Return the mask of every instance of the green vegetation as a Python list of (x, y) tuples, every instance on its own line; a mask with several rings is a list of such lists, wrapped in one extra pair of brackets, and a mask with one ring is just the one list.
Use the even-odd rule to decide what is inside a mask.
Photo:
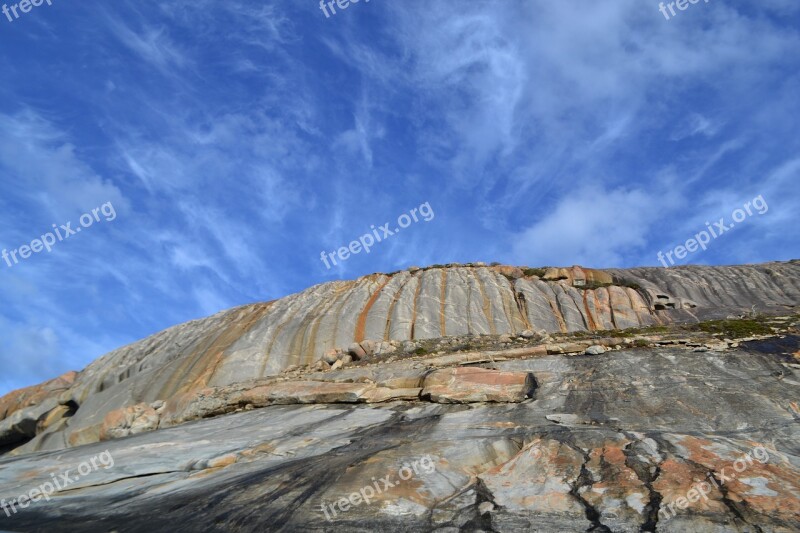
[(523, 269), (522, 270), (524, 275), (527, 276), (532, 276), (543, 277), (546, 271), (545, 269), (541, 268), (525, 268)]
[(615, 278), (613, 284), (619, 286), (631, 288), (638, 291), (642, 290), (642, 288), (639, 284), (623, 278)]
[(413, 353), (416, 355), (425, 355), (429, 353), (426, 349), (422, 347), (419, 347), (415, 349)]
[(574, 331), (576, 332), (564, 333), (558, 333), (554, 334), (555, 337), (568, 339), (570, 338), (579, 339), (593, 339), (599, 337), (599, 331)]
[(583, 286), (577, 286), (577, 288), (584, 290), (592, 290), (607, 287), (612, 285), (612, 283), (606, 283), (594, 281), (586, 281)]
[(633, 343), (635, 347), (649, 347), (650, 343), (650, 342), (644, 339), (636, 339)]
[(701, 331), (713, 334), (720, 334), (731, 339), (751, 336), (756, 335), (764, 335), (773, 333), (770, 327), (756, 320), (750, 319), (740, 319), (736, 320), (717, 320), (705, 322), (696, 325), (696, 328)]
[(657, 325), (658, 326), (651, 326), (639, 328), (630, 328), (623, 330), (611, 330), (607, 332), (608, 335), (612, 335), (628, 338), (639, 335), (643, 335), (659, 333), (667, 333), (675, 330), (679, 328), (678, 326), (672, 326), (674, 327)]

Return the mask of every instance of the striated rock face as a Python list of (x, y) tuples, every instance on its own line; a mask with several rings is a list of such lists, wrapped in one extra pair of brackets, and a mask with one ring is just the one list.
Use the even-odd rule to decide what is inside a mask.
[[(651, 268), (600, 271), (578, 267), (530, 271), (514, 267), (460, 266), (403, 271), (390, 276), (377, 274), (355, 280), (326, 283), (273, 302), (248, 305), (174, 327), (103, 356), (79, 374), (11, 394), (0, 401), (0, 446), (18, 447), (18, 452), (55, 449), (95, 440), (107, 414), (138, 405), (191, 396), (208, 387), (223, 387), (280, 374), (288, 367), (309, 365), (327, 356), (333, 365), (344, 352), (357, 359), (376, 353), (392, 353), (403, 342), (449, 336), (520, 333), (530, 331), (555, 333), (618, 329), (743, 314), (754, 308), (772, 313), (784, 313), (800, 300), (800, 261), (747, 266)], [(51, 420), (48, 427), (36, 429), (38, 419), (58, 406), (69, 405), (64, 418)], [(50, 391), (65, 390), (57, 401)]]
[[(115, 465), (93, 471), (46, 501), (0, 515), (0, 530), (141, 531), (544, 531), (797, 531), (800, 527), (800, 413), (799, 261), (746, 266), (592, 270), (579, 267), (536, 269), (478, 264), (414, 270), (321, 285), (277, 301), (240, 307), (172, 328), (103, 356), (84, 370), (6, 395), (0, 402), (0, 499), (11, 500), (108, 449)], [(751, 325), (762, 340), (742, 340), (728, 330), (679, 327), (675, 324), (756, 314), (771, 316)]]

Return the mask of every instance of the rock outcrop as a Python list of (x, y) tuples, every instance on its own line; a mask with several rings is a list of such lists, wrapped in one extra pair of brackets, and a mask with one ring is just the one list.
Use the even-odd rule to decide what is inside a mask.
[[(340, 281), (323, 284), (273, 302), (248, 305), (174, 327), (103, 356), (78, 374), (60, 404), (70, 404), (69, 419), (55, 422), (55, 428), (36, 435), (24, 450), (55, 449), (83, 440), (72, 435), (102, 424), (107, 413), (140, 404), (150, 404), (212, 387), (222, 387), (280, 374), (288, 368), (314, 364), (326, 357), (335, 362), (347, 354), (355, 359), (399, 351), (405, 343), (443, 337), (518, 334), (527, 331), (547, 333), (611, 330), (746, 314), (755, 310), (784, 314), (800, 301), (800, 261), (747, 266), (650, 268), (622, 270), (595, 270), (580, 268), (523, 269), (503, 266), (455, 266), (404, 271), (391, 275), (376, 274), (348, 282)], [(9, 447), (31, 439), (30, 422), (14, 423), (15, 429), (0, 429), (0, 439)], [(3, 399), (6, 419), (21, 407), (12, 398), (23, 393), (37, 399), (36, 387)], [(55, 407), (47, 404), (21, 417), (27, 421)]]
[[(0, 398), (0, 497), (10, 501), (101, 452), (113, 454), (115, 466), (92, 471), (67, 489), (18, 512), (0, 512), (0, 530), (145, 531), (317, 530), (322, 531), (796, 531), (800, 526), (800, 413), (796, 392), (800, 386), (799, 261), (735, 267), (682, 267), (666, 269), (592, 270), (579, 267), (538, 269), (477, 265), (422, 269), (325, 284), (273, 302), (245, 306), (175, 327), (105, 355), (84, 370)], [(749, 321), (697, 322), (751, 316), (760, 318)], [(378, 491), (379, 478), (391, 482)]]
[(535, 382), (532, 374), (517, 372), (501, 372), (481, 368), (461, 367), (436, 370), (425, 378), (421, 392), (422, 396), (441, 403), (513, 402), (519, 402), (531, 397), (535, 388)]
[[(737, 348), (699, 353), (682, 344), (614, 351), (599, 356), (543, 354), (487, 363), (504, 374), (535, 376), (534, 396), (515, 403), (431, 403), (424, 401), (272, 405), (66, 450), (0, 460), (0, 496), (9, 500), (68, 470), (75, 472), (78, 464), (108, 449), (115, 467), (93, 471), (65, 491), (8, 517), (0, 513), (0, 529), (15, 531), (279, 531), (529, 531), (790, 532), (800, 527), (800, 417), (795, 407), (800, 378), (799, 336), (776, 341), (745, 342)], [(374, 366), (381, 386), (420, 385), (414, 360)], [(369, 367), (324, 373), (343, 386), (324, 391), (343, 401), (374, 386), (356, 381)], [(333, 515), (329, 506), (384, 478), (392, 484), (369, 500)], [(431, 466), (401, 480), (402, 468), (427, 456)], [(269, 394), (244, 387), (242, 399), (256, 404)]]

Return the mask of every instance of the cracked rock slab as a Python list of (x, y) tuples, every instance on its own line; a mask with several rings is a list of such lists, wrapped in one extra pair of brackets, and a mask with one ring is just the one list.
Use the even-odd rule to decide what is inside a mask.
[(501, 402), (520, 402), (532, 396), (535, 388), (535, 380), (531, 374), (523, 372), (502, 372), (480, 368), (470, 367), (460, 367), (435, 370), (425, 378), (422, 393), (423, 398), (430, 398), (433, 402), (444, 403)]

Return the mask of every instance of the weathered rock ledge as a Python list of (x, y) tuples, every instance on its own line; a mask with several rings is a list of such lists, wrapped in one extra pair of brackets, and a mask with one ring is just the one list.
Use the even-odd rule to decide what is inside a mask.
[[(381, 360), (455, 349), (456, 345), (440, 348), (441, 342), (470, 344), (475, 351), (487, 351), (486, 338), (512, 349), (520, 337), (532, 343), (565, 335), (578, 336), (595, 332), (680, 324), (752, 314), (781, 315), (794, 313), (800, 297), (800, 260), (748, 266), (651, 268), (596, 270), (579, 267), (534, 269), (476, 263), (406, 270), (389, 275), (377, 274), (350, 281), (326, 283), (276, 301), (249, 305), (174, 327), (103, 356), (62, 385), (43, 385), (12, 393), (0, 401), (0, 451), (14, 449), (20, 452), (61, 449), (102, 425), (108, 413), (193, 395), (207, 388), (219, 388), (283, 375), (285, 369), (368, 364), (370, 359)], [(148, 411), (135, 425), (151, 426), (154, 415)]]
[[(799, 382), (800, 337), (793, 331), (755, 341), (738, 340), (709, 348), (687, 338), (655, 338), (647, 346), (610, 350), (601, 355), (547, 354), (547, 349), (519, 348), (495, 352), (482, 363), (474, 353), (453, 353), (302, 375), (330, 400), (348, 403), (272, 405), (275, 389), (301, 403), (308, 399), (293, 380), (278, 378), (266, 385), (238, 389), (240, 411), (70, 449), (0, 459), (0, 498), (13, 498), (106, 449), (114, 456), (114, 467), (91, 473), (70, 489), (7, 518), (0, 513), (0, 529), (14, 531), (332, 531), (529, 531), (790, 532), (800, 527), (800, 415), (795, 397)], [(532, 397), (510, 402), (437, 403), (418, 397), (425, 384), (464, 397), (451, 381), (461, 374), (463, 384), (520, 387), (519, 376), (534, 376), (536, 386)], [(328, 520), (321, 508), (359, 491), (384, 477), (394, 486)], [(413, 383), (413, 400), (350, 404), (351, 392), (390, 388), (398, 392)], [(401, 467), (428, 456), (432, 468), (402, 481), (397, 478)], [(245, 407), (264, 401), (271, 404), (251, 411)], [(450, 366), (456, 357), (469, 366)]]
[[(423, 269), (320, 286), (276, 302), (243, 307), (176, 327), (102, 357), (86, 369), (0, 398), (0, 499), (12, 500), (104, 450), (114, 455), (114, 466), (88, 474), (67, 489), (12, 515), (0, 512), (0, 531), (142, 531), (541, 531), (792, 532), (800, 529), (800, 389), (799, 264), (795, 261), (739, 267), (609, 270), (520, 268), (479, 264)], [(394, 476), (394, 482), (365, 502), (352, 499), (362, 488)], [(397, 476), (410, 464), (431, 466), (398, 481)], [(333, 502), (351, 503), (331, 516)]]

